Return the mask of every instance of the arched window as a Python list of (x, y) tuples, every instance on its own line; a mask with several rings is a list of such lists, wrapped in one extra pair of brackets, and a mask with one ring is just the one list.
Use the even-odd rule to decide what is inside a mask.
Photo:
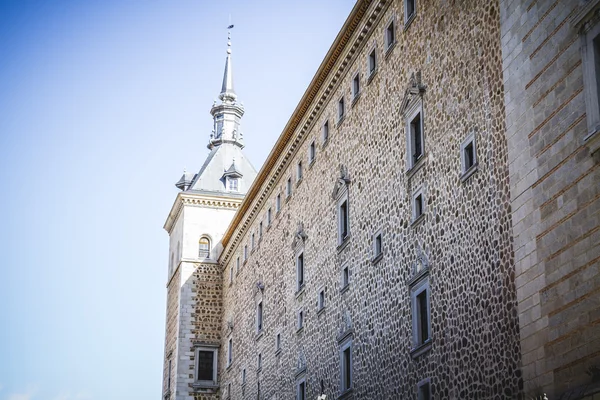
[(206, 237), (202, 237), (199, 241), (199, 258), (209, 258), (210, 252), (210, 240)]

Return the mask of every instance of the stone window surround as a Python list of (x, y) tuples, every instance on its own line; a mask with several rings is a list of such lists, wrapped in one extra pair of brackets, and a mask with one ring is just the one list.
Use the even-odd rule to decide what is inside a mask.
[(239, 254), (236, 259), (236, 275), (239, 274), (241, 262), (240, 263), (240, 259)]
[(340, 270), (340, 293), (344, 293), (350, 288), (351, 280), (351, 274), (350, 263), (351, 262), (347, 261), (341, 265)]
[(275, 355), (279, 355), (280, 354), (282, 350), (281, 345), (281, 331), (277, 331), (275, 337)]
[[(380, 228), (372, 235), (372, 247), (373, 255), (371, 260), (372, 264), (375, 264), (379, 262), (383, 257), (383, 230), (384, 229)], [(377, 240), (378, 236), (380, 239), (380, 248), (378, 253), (377, 251)]]
[[(377, 47), (376, 41), (373, 41), (373, 43), (369, 49), (367, 57), (367, 80), (366, 84), (369, 85), (371, 81), (376, 74), (378, 70), (378, 66)], [(374, 64), (374, 66), (372, 70), (371, 68), (371, 57), (373, 54)]]
[(244, 366), (241, 370), (241, 384), (244, 388), (247, 383), (247, 376), (246, 369)]
[(408, 29), (408, 28), (412, 22), (414, 20), (417, 13), (417, 1), (419, 0), (412, 0), (414, 3), (414, 9), (412, 14), (408, 15), (408, 1), (411, 1), (409, 0), (405, 0), (403, 1), (404, 7), (404, 30)]
[[(342, 399), (347, 397), (351, 393), (353, 389), (353, 360), (352, 351), (353, 337), (350, 333), (349, 335), (347, 335), (339, 341), (340, 367), (340, 394), (338, 399)], [(349, 382), (346, 382), (344, 374), (345, 366), (344, 351), (348, 349), (350, 350), (350, 363), (349, 372), (350, 370)]]
[[(460, 146), (461, 170), (461, 181), (464, 182), (474, 173), (478, 170), (478, 162), (476, 140), (475, 131), (473, 131), (463, 141)], [(470, 144), (472, 144), (473, 152), (473, 163), (467, 170), (466, 165), (466, 147)]]
[[(357, 70), (352, 76), (352, 81), (351, 88), (352, 98), (351, 107), (354, 107), (360, 96), (361, 92), (360, 71), (361, 70)], [(358, 90), (356, 92), (355, 90), (355, 86), (358, 86)]]
[[(384, 40), (385, 56), (386, 60), (391, 53), (397, 42), (397, 29), (396, 16), (392, 15), (388, 20), (385, 26), (384, 33)], [(388, 33), (391, 27), (392, 31), (392, 42), (389, 41)]]
[(281, 209), (281, 193), (278, 193), (276, 197), (276, 203), (275, 201), (276, 207), (276, 214), (278, 215), (280, 213)]
[(316, 144), (315, 140), (312, 140), (308, 147), (308, 161), (309, 169), (313, 165), (316, 159)]
[[(426, 378), (417, 383), (417, 399), (420, 400), (430, 400), (431, 398), (431, 378)], [(425, 386), (429, 386), (429, 397), (425, 398), (422, 396), (421, 389), (421, 388)]]
[(286, 181), (285, 188), (286, 198), (286, 202), (291, 197), (292, 193), (292, 178), (290, 175)]
[(318, 290), (317, 295), (317, 315), (319, 315), (324, 311), (326, 304), (326, 288), (325, 286), (321, 286)]
[[(296, 399), (307, 399), (306, 396), (306, 377), (305, 368), (296, 378)], [(303, 388), (303, 392), (301, 397), (301, 387)]]
[[(417, 223), (422, 220), (426, 213), (425, 189), (424, 185), (421, 185), (414, 190), (411, 196), (411, 225), (415, 225)], [(417, 199), (420, 195), (421, 199), (421, 213), (417, 216)]]
[(272, 209), (270, 206), (267, 211), (267, 229), (271, 226), (272, 222)]
[(257, 302), (256, 307), (256, 316), (255, 320), (256, 330), (256, 334), (259, 335), (263, 332), (264, 328), (264, 307), (263, 300), (261, 299)]
[(303, 167), (302, 160), (301, 160), (297, 162), (296, 169), (296, 184), (298, 185), (302, 182), (303, 178)]
[(304, 326), (305, 313), (304, 312), (303, 308), (299, 308), (296, 312), (296, 332), (299, 333), (301, 332)]
[(600, 161), (600, 94), (598, 88), (598, 82), (600, 76), (597, 76), (596, 67), (594, 40), (600, 40), (600, 0), (589, 0), (573, 17), (571, 21), (572, 26), (577, 30), (580, 37), (582, 62), (582, 68), (584, 84), (584, 92), (586, 109), (587, 133), (581, 140), (582, 144), (586, 145), (597, 161)]
[[(418, 274), (418, 278), (409, 284), (410, 288), (411, 308), (412, 330), (412, 340), (411, 353), (412, 358), (416, 358), (430, 350), (432, 341), (431, 318), (431, 294), (429, 280), (429, 269), (420, 271)], [(421, 332), (420, 327), (420, 315), (418, 309), (417, 296), (425, 291), (427, 295), (427, 319), (429, 338), (422, 343), (419, 336)]]
[[(425, 143), (424, 120), (422, 97), (413, 102), (407, 110), (405, 114), (406, 147), (407, 151), (406, 157), (406, 166), (407, 172), (418, 166), (423, 159), (425, 159)], [(420, 128), (421, 150), (421, 154), (417, 161), (413, 160), (413, 152), (414, 154), (412, 135), (411, 123), (419, 113), (420, 115)]]
[(338, 99), (337, 104), (337, 126), (339, 126), (343, 121), (346, 115), (346, 106), (345, 101), (343, 93)]
[[(195, 388), (214, 388), (218, 387), (218, 352), (219, 346), (214, 344), (200, 343), (195, 343), (194, 346), (195, 361), (194, 366), (194, 381), (192, 385)], [(213, 379), (209, 381), (201, 381), (197, 380), (198, 373), (199, 351), (204, 351), (213, 352)]]
[(257, 372), (260, 372), (262, 369), (262, 354), (260, 351), (257, 356)]
[(228, 369), (232, 366), (233, 362), (233, 339), (231, 335), (230, 335), (227, 342), (227, 357), (226, 368)]
[(329, 119), (325, 119), (321, 127), (322, 147), (326, 146), (329, 141), (330, 132), (330, 128)]
[[(304, 290), (306, 286), (306, 261), (304, 253), (304, 246), (299, 246), (295, 253), (296, 275), (296, 297), (298, 297)], [(300, 274), (300, 267), (302, 267), (302, 274)], [(302, 280), (299, 280), (301, 276)], [(299, 264), (302, 263), (302, 265)]]
[(233, 265), (230, 267), (229, 276), (229, 285), (231, 286), (233, 283), (233, 277), (234, 273), (232, 272), (234, 272)]
[[(347, 184), (344, 189), (342, 189), (338, 195), (336, 202), (337, 226), (338, 247), (338, 251), (341, 251), (345, 246), (349, 239), (351, 235), (350, 228), (350, 217), (349, 196), (349, 192)], [(346, 236), (342, 237), (341, 212), (341, 206), (346, 202), (346, 219), (347, 231)]]
[[(212, 238), (207, 234), (202, 234), (199, 239), (198, 258), (200, 260), (209, 260), (213, 257), (211, 257), (212, 247)], [(203, 256), (204, 253), (200, 243), (204, 240), (208, 240), (208, 244), (206, 252), (206, 256)]]

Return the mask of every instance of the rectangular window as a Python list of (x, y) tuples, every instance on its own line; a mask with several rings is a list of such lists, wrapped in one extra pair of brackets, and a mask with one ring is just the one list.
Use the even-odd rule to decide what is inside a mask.
[(395, 42), (395, 24), (393, 19), (392, 22), (391, 20), (386, 28), (385, 34), (385, 38), (386, 50), (390, 50), (392, 46)]
[(404, 0), (404, 2), (405, 24), (406, 24), (411, 21), (414, 16), (416, 12), (416, 0)]
[(255, 246), (255, 235), (253, 232), (251, 235), (251, 249), (254, 250)]
[(338, 124), (344, 118), (345, 112), (345, 108), (344, 99), (343, 97), (339, 99), (338, 104)]
[(197, 364), (197, 373), (196, 380), (200, 382), (209, 382), (211, 383), (216, 382), (216, 375), (217, 371), (216, 366), (217, 359), (216, 355), (217, 349), (211, 349), (199, 348), (196, 355), (197, 359), (196, 366)]
[(262, 220), (259, 224), (259, 239), (262, 238), (263, 232), (263, 224)]
[(276, 198), (276, 212), (280, 212), (281, 208), (281, 194), (278, 194)]
[(315, 143), (313, 140), (309, 146), (309, 155), (308, 153), (309, 164), (311, 164), (314, 162), (316, 154), (316, 150)]
[(341, 371), (341, 392), (344, 393), (352, 388), (352, 342), (348, 340), (341, 348), (341, 361), (340, 369)]
[(262, 332), (263, 326), (263, 305), (262, 301), (260, 302), (259, 302), (257, 306), (256, 327), (257, 333), (258, 333)]
[(242, 385), (245, 385), (246, 383), (246, 368), (243, 368), (242, 371)]
[(429, 284), (428, 279), (425, 279), (416, 284), (411, 290), (412, 306), (413, 337), (414, 347), (417, 348), (429, 342), (431, 337), (430, 314), (430, 305)]
[(418, 400), (431, 400), (430, 382), (428, 381), (419, 384), (418, 389)]
[(232, 355), (233, 357), (232, 350), (233, 350), (232, 345), (232, 338), (229, 338), (228, 342), (227, 353), (227, 367), (231, 366), (232, 362)]
[(272, 210), (270, 207), (267, 212), (267, 226), (270, 226), (272, 221)]
[(289, 178), (288, 179), (286, 185), (286, 195), (287, 197), (291, 196), (292, 192), (292, 181), (291, 177)]
[(325, 289), (321, 289), (319, 292), (318, 296), (318, 300), (317, 307), (318, 311), (321, 311), (325, 306)]
[(232, 284), (233, 282), (233, 273), (234, 271), (232, 266), (230, 269), (229, 283)]
[(329, 137), (329, 122), (330, 121), (326, 120), (322, 128), (322, 139), (323, 143), (326, 143), (328, 141)]
[(260, 353), (258, 354), (257, 363), (257, 368), (258, 370), (262, 369), (262, 354)]
[(470, 174), (472, 170), (474, 170), (477, 164), (476, 147), (475, 136), (474, 131), (465, 139), (461, 145), (461, 161), (463, 178), (466, 179), (465, 175)]
[(230, 191), (238, 191), (238, 179), (236, 178), (228, 178), (229, 188)]
[(425, 204), (424, 200), (423, 189), (419, 187), (412, 196), (412, 218), (414, 223), (418, 219), (424, 214), (425, 210)]
[(248, 256), (248, 245), (244, 245), (243, 258), (244, 256), (244, 263), (247, 260)]
[(240, 267), (240, 257), (237, 257), (236, 260), (236, 274), (239, 273)]
[(348, 204), (347, 200), (343, 201), (339, 207), (339, 232), (340, 244), (344, 241), (348, 235)]
[(300, 381), (299, 381), (297, 385), (297, 399), (300, 400), (305, 400), (306, 398), (306, 383), (304, 379)]
[(342, 290), (348, 287), (350, 280), (349, 275), (350, 277), (349, 271), (349, 267), (350, 266), (346, 265), (342, 268), (341, 284), (341, 288)]
[(376, 72), (377, 66), (376, 50), (374, 47), (373, 50), (370, 52), (368, 60), (369, 76), (371, 76)]
[(360, 76), (358, 72), (354, 77), (353, 80), (352, 87), (353, 99), (356, 99), (360, 93)]
[(375, 258), (379, 257), (382, 253), (382, 234), (378, 232), (375, 236), (374, 240), (373, 249), (373, 254), (374, 258)]
[(277, 333), (276, 337), (276, 341), (275, 346), (276, 352), (281, 350), (281, 333)]
[(297, 182), (299, 182), (302, 180), (303, 176), (303, 168), (302, 163), (300, 160), (297, 165)]
[(422, 128), (421, 113), (419, 112), (412, 118), (409, 124), (410, 141), (411, 155), (411, 166), (414, 166), (423, 154), (423, 141)]
[(300, 291), (304, 286), (304, 258), (303, 253), (300, 253), (297, 257), (297, 287), (297, 291)]
[(301, 310), (299, 310), (297, 316), (297, 330), (301, 330), (303, 327), (303, 316), (304, 318), (303, 311)]
[(168, 366), (167, 384), (167, 390), (169, 390), (170, 392), (171, 387), (171, 383), (172, 365), (172, 360), (169, 359)]

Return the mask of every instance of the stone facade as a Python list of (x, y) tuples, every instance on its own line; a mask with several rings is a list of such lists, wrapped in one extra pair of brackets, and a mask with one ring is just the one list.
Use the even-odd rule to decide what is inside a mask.
[[(340, 395), (340, 351), (346, 332), (352, 341), (353, 389), (343, 397), (359, 399), (387, 398), (416, 398), (418, 383), (429, 379), (434, 398), (513, 398), (520, 390), (518, 325), (513, 263), (506, 140), (504, 134), (504, 94), (502, 85), (499, 10), (497, 2), (465, 1), (460, 5), (445, 1), (420, 2), (415, 18), (405, 26), (403, 1), (359, 1), (333, 48), (342, 48), (333, 60), (327, 57), (317, 75), (318, 88), (312, 100), (303, 99), (304, 110), (291, 116), (296, 125), (280, 137), (281, 151), (258, 179), (260, 185), (244, 203), (228, 233), (221, 261), (227, 278), (247, 245), (249, 254), (232, 283), (224, 286), (223, 350), (231, 337), (233, 345), (233, 363), (227, 368), (226, 350), (220, 354), (221, 387), (225, 398), (295, 399), (296, 384), (305, 378), (307, 398), (314, 399), (323, 391), (329, 399)], [(415, 275), (424, 275), (430, 286), (432, 340), (421, 355), (414, 352), (411, 290)], [(407, 172), (405, 113), (415, 105), (423, 108), (425, 155)], [(336, 198), (331, 196), (340, 184), (340, 164), (348, 184), (350, 238), (338, 247)], [(461, 170), (461, 143), (474, 132), (479, 160), (474, 173), (465, 180)], [(416, 190), (423, 190), (425, 214), (413, 223), (411, 200)], [(297, 293), (296, 255), (303, 250), (305, 287)], [(380, 260), (373, 261), (373, 236), (381, 231), (384, 252)], [(277, 196), (282, 195), (281, 210), (267, 229), (268, 208), (275, 213)], [(256, 333), (257, 305), (261, 301), (264, 309), (263, 330)], [(369, 54), (376, 49), (377, 71), (369, 78)], [(396, 40), (386, 49), (386, 30), (393, 21)], [(325, 309), (317, 311), (318, 292), (325, 290)], [(361, 90), (353, 99), (353, 78), (359, 73)], [(338, 102), (343, 96), (346, 114), (338, 123)], [(349, 267), (349, 287), (342, 288), (343, 268)], [(308, 160), (311, 142), (317, 144), (315, 161)], [(322, 128), (328, 120), (329, 138), (324, 144)], [(302, 310), (304, 326), (298, 331), (297, 318)], [(286, 196), (288, 178), (292, 183), (292, 195)], [(277, 333), (281, 339), (281, 351), (276, 350)], [(298, 180), (298, 165), (302, 161), (302, 179)], [(258, 232), (261, 221), (265, 227), (262, 238)]]
[[(358, 0), (258, 176), (249, 162), (235, 164), (243, 155), (239, 121), (243, 112), (234, 90), (229, 49), (220, 103), (213, 106), (216, 130), (209, 144), (212, 152), (198, 175), (184, 174), (177, 185), (181, 190), (164, 227), (171, 234), (163, 399), (314, 399), (325, 393), (327, 399), (515, 399), (590, 399), (598, 395), (600, 348), (599, 314), (600, 182), (598, 175), (600, 111), (589, 105), (600, 105), (594, 70), (584, 44), (600, 19), (600, 0)], [(198, 381), (197, 349), (216, 349), (216, 382)], [(244, 175), (243, 193), (213, 192)], [(198, 257), (199, 238), (210, 237), (210, 257)], [(228, 112), (236, 115), (225, 125), (218, 116)], [(171, 389), (167, 391), (169, 359), (171, 363)]]
[(598, 369), (600, 365), (600, 196), (599, 153), (594, 158), (590, 155), (597, 146), (598, 134), (592, 135), (597, 126), (590, 117), (595, 107), (586, 107), (586, 93), (595, 83), (584, 80), (584, 73), (591, 65), (582, 56), (585, 50), (584, 32), (592, 27), (581, 27), (586, 20), (597, 19), (597, 1), (501, 0), (501, 15), (504, 83), (506, 103), (506, 134), (508, 146), (517, 295), (519, 306), (520, 341), (526, 393), (546, 392), (550, 398), (580, 398), (587, 393), (600, 390)]

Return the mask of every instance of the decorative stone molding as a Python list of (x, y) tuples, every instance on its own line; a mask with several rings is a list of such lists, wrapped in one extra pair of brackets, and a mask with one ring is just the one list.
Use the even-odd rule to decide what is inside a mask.
[(303, 246), (305, 241), (308, 237), (304, 229), (304, 226), (302, 222), (299, 222), (298, 225), (297, 231), (294, 237), (294, 239), (292, 243), (292, 249), (294, 250), (298, 248)]
[(400, 109), (402, 113), (405, 113), (412, 105), (415, 99), (421, 99), (426, 89), (421, 80), (421, 71), (416, 71), (418, 72), (412, 74), (407, 87), (405, 91), (404, 97), (401, 103)]
[(351, 181), (347, 168), (341, 163), (339, 167), (340, 169), (340, 177), (336, 181), (332, 194), (332, 198), (335, 200), (339, 198), (346, 190)]

